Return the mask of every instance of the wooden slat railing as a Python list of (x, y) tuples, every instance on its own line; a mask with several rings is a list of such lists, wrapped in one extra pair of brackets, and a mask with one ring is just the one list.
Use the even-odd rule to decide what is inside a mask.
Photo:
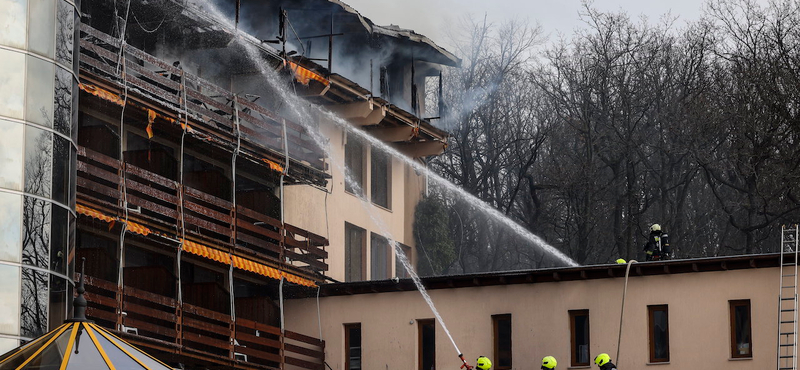
[[(197, 120), (191, 126), (207, 134), (218, 136), (227, 141), (235, 135), (235, 117), (239, 117), (242, 131), (248, 140), (246, 145), (259, 147), (280, 155), (284, 152), (283, 133), (284, 119), (258, 103), (234, 96), (234, 94), (196, 76), (171, 65), (143, 51), (126, 44), (123, 51), (125, 82), (154, 100), (170, 106), (177, 112), (184, 109)], [(123, 80), (123, 68), (116, 68), (120, 63), (120, 41), (83, 23), (80, 28), (81, 34), (81, 63), (83, 67), (102, 74), (105, 78), (119, 82)], [(289, 152), (291, 158), (301, 161), (318, 170), (325, 170), (323, 150), (305, 133), (305, 128), (293, 122), (286, 121)], [(180, 96), (185, 93), (185, 100)]]
[[(125, 192), (120, 186), (122, 176), (119, 161), (83, 147), (78, 148), (78, 193), (83, 204), (92, 207), (97, 207), (112, 216), (122, 217), (125, 213), (120, 200), (127, 197), (129, 219), (146, 224), (166, 233), (180, 235), (180, 225), (184, 224), (185, 233), (198, 241), (229, 248), (234, 247), (249, 254), (283, 263), (286, 257), (294, 266), (307, 268), (321, 275), (329, 268), (325, 261), (329, 254), (322, 248), (328, 244), (325, 238), (290, 224), (284, 224), (269, 216), (241, 206), (233, 207), (232, 203), (187, 186), (182, 186), (175, 181), (130, 164), (125, 163)], [(183, 199), (183, 224), (181, 220), (181, 199)], [(235, 241), (233, 230), (234, 223), (237, 229)]]
[[(324, 370), (324, 341), (305, 335), (287, 330), (282, 334), (279, 328), (256, 321), (240, 318), (234, 322), (229, 314), (222, 313), (135, 288), (125, 286), (121, 302), (113, 298), (118, 292), (116, 284), (87, 275), (84, 280), (87, 289), (86, 298), (88, 302), (87, 316), (102, 325), (128, 334), (137, 333), (141, 337), (154, 339), (153, 344), (166, 343), (171, 346), (170, 350), (189, 353), (193, 356), (207, 356), (215, 360), (226, 358), (235, 366), (257, 365), (261, 367), (282, 368), (281, 364), (288, 364), (308, 370)], [(120, 304), (125, 314), (117, 313)], [(125, 326), (118, 327), (115, 322), (120, 322)]]

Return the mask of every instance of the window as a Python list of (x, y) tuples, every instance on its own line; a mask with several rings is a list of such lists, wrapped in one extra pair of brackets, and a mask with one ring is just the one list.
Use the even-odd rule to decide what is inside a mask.
[(345, 176), (345, 191), (356, 194), (357, 190), (359, 195), (363, 195), (364, 186), (363, 182), (364, 178), (364, 155), (363, 144), (355, 136), (347, 136), (347, 140), (345, 146), (345, 164), (350, 176)]
[(492, 315), (493, 326), (494, 346), (494, 355), (495, 363), (494, 368), (498, 370), (508, 369), (512, 369), (512, 335), (511, 314), (506, 314), (502, 315)]
[(731, 358), (752, 358), (751, 315), (750, 300), (729, 300), (730, 310), (731, 336)]
[(375, 233), (371, 233), (370, 243), (371, 245), (371, 275), (370, 280), (388, 279), (391, 265), (391, 252), (388, 240), (384, 237)]
[(589, 330), (589, 310), (569, 310), (570, 326), (571, 350), (571, 366), (590, 366), (589, 353), (589, 341), (590, 337)]
[(668, 314), (668, 305), (654, 305), (648, 307), (649, 329), (649, 343), (650, 363), (665, 362), (669, 362), (669, 337)]
[(375, 204), (388, 209), (391, 207), (390, 202), (391, 185), (390, 176), (390, 158), (387, 153), (374, 147), (373, 146), (371, 156), (371, 201)]
[(361, 323), (356, 323), (354, 324), (344, 324), (345, 334), (345, 364), (344, 369), (349, 370), (359, 370), (362, 368), (361, 331)]
[[(401, 261), (401, 257), (396, 255), (395, 260), (395, 276), (402, 278), (406, 278), (410, 277), (410, 275), (405, 267)], [(411, 247), (401, 244), (399, 244), (405, 257), (413, 267), (413, 263), (411, 253)]]
[(419, 370), (435, 370), (435, 321), (432, 319), (425, 319), (423, 320), (417, 320), (418, 324), (418, 336), (419, 340), (418, 344), (419, 346), (418, 350), (419, 358)]
[(360, 281), (365, 280), (364, 273), (366, 269), (364, 256), (365, 252), (365, 239), (366, 231), (363, 229), (345, 222), (345, 281)]

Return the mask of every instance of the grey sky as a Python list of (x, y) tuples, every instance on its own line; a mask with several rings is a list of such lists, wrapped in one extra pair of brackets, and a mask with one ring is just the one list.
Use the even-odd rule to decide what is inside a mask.
[[(559, 32), (568, 36), (576, 28), (584, 26), (579, 17), (579, 13), (582, 9), (582, 0), (388, 0), (342, 0), (352, 6), (363, 15), (379, 25), (395, 24), (405, 28), (409, 28), (429, 37), (439, 44), (450, 49), (446, 35), (447, 29), (465, 15), (470, 14), (477, 18), (482, 18), (485, 13), (489, 22), (498, 23), (505, 19), (518, 18), (540, 23), (546, 33), (553, 37)], [(701, 14), (705, 1), (701, 0), (597, 0), (592, 3), (594, 8), (604, 11), (626, 10), (632, 17), (646, 16), (650, 21), (656, 21), (667, 12), (678, 17), (676, 25), (681, 26), (687, 22), (696, 20)], [(768, 0), (758, 0), (758, 2), (766, 4)]]

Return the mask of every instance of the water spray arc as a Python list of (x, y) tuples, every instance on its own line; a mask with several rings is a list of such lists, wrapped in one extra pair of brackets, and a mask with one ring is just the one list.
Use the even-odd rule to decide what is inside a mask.
[(361, 130), (353, 128), (348, 122), (331, 112), (315, 106), (298, 104), (299, 99), (281, 84), (278, 76), (271, 65), (262, 59), (260, 48), (241, 35), (237, 27), (210, 1), (206, 0), (205, 4), (216, 18), (228, 22), (224, 25), (233, 31), (236, 41), (242, 45), (252, 62), (256, 64), (270, 86), (279, 96), (282, 102), (289, 108), (296, 117), (296, 121), (306, 129), (306, 133), (324, 150), (337, 170), (344, 174), (346, 181), (357, 186), (356, 192), (365, 210), (375, 224), (393, 247), (396, 257), (405, 267), (419, 291), (444, 330), (454, 347), (462, 363), (462, 368), (472, 369), (467, 363), (417, 274), (399, 244), (395, 240), (385, 222), (378, 216), (344, 163), (344, 159), (335, 158), (326, 138), (319, 133), (312, 123), (315, 115), (307, 109), (318, 109), (328, 120), (341, 128), (347, 134), (352, 134), (376, 148), (404, 161), (408, 165), (469, 202), (473, 206), (494, 218), (542, 250), (554, 256), (567, 265), (577, 267), (577, 263), (489, 205), (434, 173), (429, 169)]

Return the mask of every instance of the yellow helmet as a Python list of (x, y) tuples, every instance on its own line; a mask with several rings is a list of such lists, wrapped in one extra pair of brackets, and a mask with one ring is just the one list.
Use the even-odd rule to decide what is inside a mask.
[(476, 361), (476, 368), (482, 370), (488, 370), (490, 369), (492, 365), (491, 361), (487, 357), (483, 356), (480, 356)]
[(650, 227), (650, 231), (652, 232), (661, 231), (661, 226), (658, 224), (654, 224)]
[(610, 356), (606, 353), (601, 353), (595, 357), (594, 361), (598, 366), (602, 366), (611, 361)]
[(626, 264), (627, 262), (627, 261), (621, 258), (620, 258), (615, 261), (618, 264)]
[(542, 369), (553, 369), (557, 366), (557, 362), (555, 358), (552, 356), (547, 356), (542, 359)]

